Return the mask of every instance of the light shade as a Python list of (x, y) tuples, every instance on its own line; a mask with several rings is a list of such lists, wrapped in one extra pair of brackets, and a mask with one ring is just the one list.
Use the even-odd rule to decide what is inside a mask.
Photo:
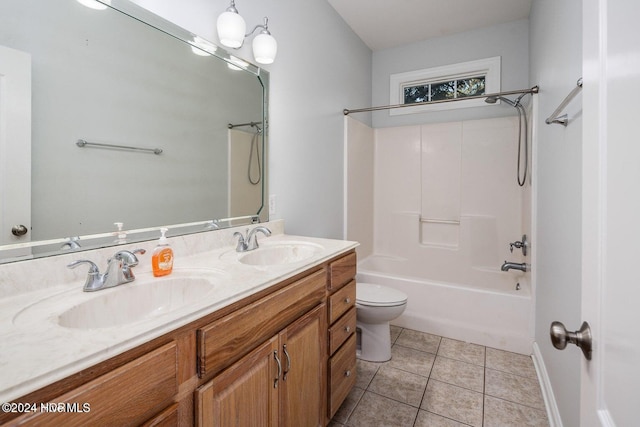
[(266, 31), (259, 34), (254, 38), (252, 43), (253, 53), (256, 62), (263, 64), (269, 64), (273, 63), (277, 52), (277, 42), (273, 36)]
[(217, 30), (220, 43), (231, 48), (239, 48), (243, 43), (245, 37), (246, 25), (245, 21), (237, 12), (226, 11), (220, 15), (217, 20)]
[[(107, 9), (107, 5), (104, 4), (94, 0), (77, 0), (79, 3), (83, 5), (92, 9), (99, 10), (103, 10)], [(109, 3), (110, 5), (110, 1), (105, 1), (105, 3)]]

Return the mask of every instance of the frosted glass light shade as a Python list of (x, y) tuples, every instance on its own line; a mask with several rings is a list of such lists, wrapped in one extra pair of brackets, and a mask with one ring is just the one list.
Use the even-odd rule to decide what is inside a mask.
[(243, 18), (237, 13), (226, 11), (220, 15), (217, 20), (217, 30), (220, 43), (231, 48), (238, 48), (243, 44), (246, 28), (246, 24)]
[(273, 63), (277, 52), (277, 42), (274, 37), (267, 33), (264, 32), (254, 37), (252, 45), (254, 58), (255, 58), (256, 62), (263, 64), (269, 64)]
[[(104, 4), (94, 0), (77, 0), (78, 2), (79, 3), (83, 5), (92, 9), (99, 10), (104, 10), (108, 7)], [(110, 1), (106, 1), (106, 3), (110, 3)]]

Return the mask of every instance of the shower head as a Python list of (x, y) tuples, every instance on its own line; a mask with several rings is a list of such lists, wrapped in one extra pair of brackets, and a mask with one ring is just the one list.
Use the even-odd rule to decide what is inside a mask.
[(514, 107), (517, 107), (521, 98), (520, 96), (516, 101), (513, 101), (501, 96), (488, 96), (485, 100), (485, 102), (490, 104), (494, 104), (499, 100), (503, 101), (510, 105)]
[(503, 101), (512, 106), (517, 108), (521, 105), (520, 103), (521, 99), (528, 93), (524, 92), (526, 93), (523, 93), (513, 101), (502, 96), (492, 95), (494, 96), (488, 96), (485, 100), (485, 102), (490, 104), (494, 104), (499, 100)]

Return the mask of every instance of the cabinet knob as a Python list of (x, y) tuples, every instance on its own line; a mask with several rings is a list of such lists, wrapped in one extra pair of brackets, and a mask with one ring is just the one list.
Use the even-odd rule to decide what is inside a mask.
[(350, 326), (347, 326), (344, 328), (345, 332), (349, 333), (351, 330)]
[(351, 302), (351, 300), (348, 296), (346, 299), (345, 297), (345, 302), (346, 304), (350, 304)]
[(346, 376), (344, 377), (349, 377), (351, 376), (351, 372), (350, 370), (346, 370), (344, 375)]

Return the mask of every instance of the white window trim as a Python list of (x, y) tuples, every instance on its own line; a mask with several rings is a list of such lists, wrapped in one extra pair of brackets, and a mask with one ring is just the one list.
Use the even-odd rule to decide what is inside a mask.
[[(394, 74), (390, 75), (390, 105), (404, 104), (403, 88), (408, 85), (422, 83), (447, 81), (462, 78), (485, 76), (485, 93), (495, 93), (500, 92), (501, 72), (501, 56), (426, 69)], [(397, 108), (388, 110), (390, 115), (401, 115), (482, 106), (487, 105), (483, 99), (470, 99), (453, 102), (434, 104), (417, 104), (411, 107)]]

